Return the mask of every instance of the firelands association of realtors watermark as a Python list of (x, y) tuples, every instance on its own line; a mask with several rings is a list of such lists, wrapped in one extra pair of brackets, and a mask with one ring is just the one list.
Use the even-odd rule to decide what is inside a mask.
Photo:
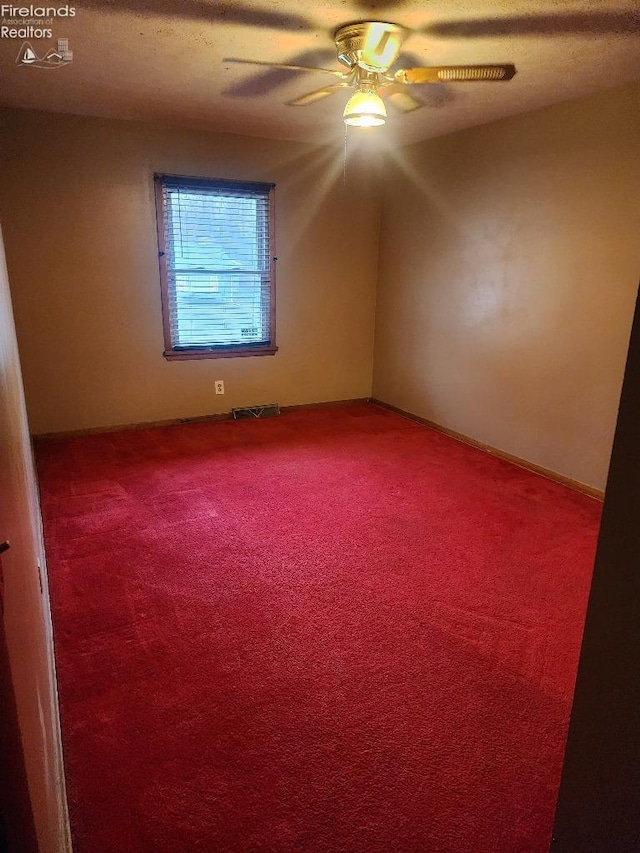
[(69, 64), (73, 58), (73, 53), (69, 48), (68, 38), (58, 37), (56, 46), (38, 45), (34, 47), (33, 41), (49, 40), (54, 38), (54, 29), (59, 22), (76, 16), (76, 8), (68, 5), (52, 6), (44, 6), (32, 4), (25, 6), (19, 6), (8, 4), (0, 4), (0, 38), (22, 41), (16, 59), (16, 64), (23, 67), (54, 68)]

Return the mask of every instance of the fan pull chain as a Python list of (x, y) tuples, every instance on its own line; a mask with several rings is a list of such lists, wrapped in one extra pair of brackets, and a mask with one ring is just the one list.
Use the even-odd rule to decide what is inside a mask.
[(347, 140), (348, 126), (345, 122), (344, 146), (343, 165), (343, 185), (347, 186), (346, 185), (346, 180), (347, 158)]

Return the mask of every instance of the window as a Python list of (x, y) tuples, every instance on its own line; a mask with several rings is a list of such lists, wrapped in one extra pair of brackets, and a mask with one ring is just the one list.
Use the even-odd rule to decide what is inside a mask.
[(266, 184), (157, 175), (155, 179), (163, 318), (166, 359), (204, 358), (274, 354), (277, 349), (275, 342), (275, 292), (273, 242), (273, 184)]

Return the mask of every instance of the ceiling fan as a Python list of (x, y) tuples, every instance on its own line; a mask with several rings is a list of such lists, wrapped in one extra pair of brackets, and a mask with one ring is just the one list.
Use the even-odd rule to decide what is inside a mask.
[(424, 105), (403, 88), (408, 85), (438, 83), (465, 82), (489, 82), (510, 80), (516, 73), (514, 64), (440, 66), (391, 69), (398, 58), (402, 44), (410, 33), (407, 29), (396, 24), (381, 22), (358, 22), (339, 27), (334, 36), (338, 59), (348, 70), (344, 71), (301, 65), (284, 64), (250, 59), (228, 58), (223, 61), (228, 62), (275, 67), (288, 70), (325, 73), (333, 76), (339, 80), (286, 103), (291, 106), (308, 106), (347, 87), (355, 89), (344, 110), (343, 117), (347, 125), (369, 127), (385, 124), (386, 109), (383, 97), (399, 111), (406, 114)]

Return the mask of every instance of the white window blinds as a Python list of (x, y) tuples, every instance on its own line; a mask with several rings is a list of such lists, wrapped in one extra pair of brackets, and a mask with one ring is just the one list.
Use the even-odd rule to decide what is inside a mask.
[(218, 348), (265, 347), (273, 343), (272, 184), (193, 179), (170, 176), (156, 176), (161, 188), (159, 227), (161, 267), (165, 280), (165, 332), (172, 351)]

